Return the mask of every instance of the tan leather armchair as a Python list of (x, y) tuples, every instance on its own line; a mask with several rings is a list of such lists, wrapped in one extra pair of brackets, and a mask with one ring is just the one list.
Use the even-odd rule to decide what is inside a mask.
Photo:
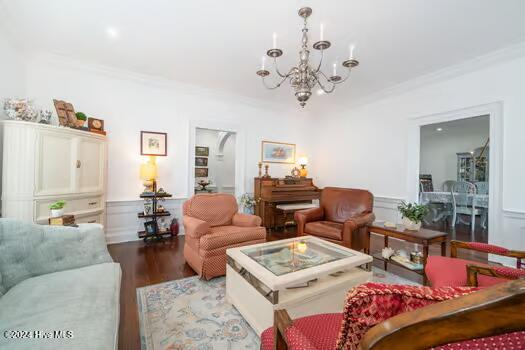
[(257, 216), (239, 213), (235, 196), (227, 194), (197, 194), (183, 204), (183, 223), (185, 230), (185, 237), (184, 256), (188, 264), (202, 277), (208, 280), (214, 277), (225, 275), (226, 271), (226, 249), (229, 248), (266, 242), (266, 229), (261, 226), (261, 218)]
[(366, 226), (372, 223), (375, 219), (373, 212), (373, 196), (368, 190), (327, 187), (322, 190), (320, 201), (320, 207), (296, 212), (295, 217), (298, 235), (311, 235), (344, 245), (355, 250), (362, 250), (367, 248), (367, 237)]

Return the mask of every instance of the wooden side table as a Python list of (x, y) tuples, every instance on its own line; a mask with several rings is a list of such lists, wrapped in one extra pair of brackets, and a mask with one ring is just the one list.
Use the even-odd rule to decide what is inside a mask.
[(372, 233), (379, 234), (384, 236), (384, 246), (389, 247), (389, 237), (409, 242), (419, 244), (423, 246), (423, 268), (420, 270), (413, 270), (403, 265), (391, 260), (385, 259), (380, 254), (372, 254), (373, 257), (379, 260), (383, 261), (385, 272), (389, 263), (401, 267), (419, 274), (423, 276), (423, 283), (427, 285), (427, 278), (425, 274), (425, 268), (429, 250), (429, 246), (438, 242), (441, 246), (441, 255), (446, 257), (446, 243), (447, 233), (422, 228), (418, 231), (405, 230), (400, 224), (395, 228), (386, 227), (382, 224), (377, 223), (367, 226), (367, 253), (370, 254), (370, 238)]

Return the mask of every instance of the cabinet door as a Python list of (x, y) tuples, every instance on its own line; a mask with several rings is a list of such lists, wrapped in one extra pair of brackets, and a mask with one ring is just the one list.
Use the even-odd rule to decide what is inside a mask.
[(71, 193), (75, 191), (75, 177), (74, 160), (76, 157), (74, 147), (74, 138), (70, 135), (53, 132), (40, 132), (38, 138), (35, 185), (35, 195), (54, 195)]
[(103, 190), (104, 186), (105, 158), (105, 144), (102, 140), (83, 137), (80, 137), (78, 141), (78, 158), (76, 163), (78, 182), (78, 192), (84, 193), (87, 192), (98, 192)]

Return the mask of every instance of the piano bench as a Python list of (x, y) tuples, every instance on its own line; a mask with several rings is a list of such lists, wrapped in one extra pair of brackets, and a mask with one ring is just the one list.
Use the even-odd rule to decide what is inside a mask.
[[(317, 208), (318, 206), (317, 204), (309, 203), (293, 203), (289, 204), (280, 204), (276, 205), (276, 210), (282, 215), (283, 219), (283, 232), (287, 232), (286, 224), (290, 222), (295, 225), (294, 217), (294, 213), (299, 210), (301, 210), (313, 208)], [(291, 214), (291, 220), (289, 221), (288, 219)]]

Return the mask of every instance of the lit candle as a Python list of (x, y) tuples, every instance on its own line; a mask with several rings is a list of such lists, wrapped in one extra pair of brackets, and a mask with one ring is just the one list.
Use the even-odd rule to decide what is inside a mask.
[(320, 41), (323, 41), (324, 39), (324, 25), (322, 22), (320, 25)]
[(349, 59), (353, 59), (354, 57), (354, 55), (355, 45), (351, 44), (350, 47), (350, 55)]
[(274, 31), (273, 36), (273, 48), (277, 48), (277, 35)]
[(262, 56), (261, 65), (261, 70), (265, 70), (265, 63), (266, 57), (264, 56)]
[(333, 76), (337, 76), (337, 63), (333, 63)]

